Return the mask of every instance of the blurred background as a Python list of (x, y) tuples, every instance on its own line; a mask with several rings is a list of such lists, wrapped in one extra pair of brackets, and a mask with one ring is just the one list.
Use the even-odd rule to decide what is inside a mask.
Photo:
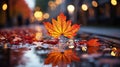
[[(75, 47), (75, 51), (78, 52), (80, 58), (81, 62), (76, 63), (74, 62), (69, 65), (69, 67), (120, 67), (120, 0), (0, 0), (0, 67), (52, 67), (51, 65), (49, 66), (44, 66), (44, 61), (48, 52), (51, 51), (47, 48), (49, 44), (44, 44), (46, 41), (46, 43), (50, 41), (52, 44), (57, 42), (52, 41), (52, 38), (46, 36), (46, 31), (43, 25), (43, 22), (49, 21), (50, 23), (52, 18), (56, 19), (58, 15), (62, 12), (63, 13), (67, 16), (67, 20), (72, 20), (73, 25), (75, 23), (80, 24), (80, 31), (78, 31), (78, 33), (75, 38), (76, 40), (74, 45), (79, 44), (79, 40), (81, 44), (81, 46)], [(100, 43), (102, 44), (100, 48), (96, 47), (92, 47), (87, 48), (86, 44), (87, 40), (92, 39), (92, 38), (96, 38), (100, 39)], [(35, 39), (38, 39), (38, 42), (35, 42)], [(34, 49), (31, 45), (35, 45)], [(28, 47), (28, 49), (24, 49), (24, 47)], [(94, 41), (93, 39), (93, 43), (94, 45)], [(84, 51), (82, 51), (83, 49), (84, 47)], [(98, 55), (101, 54), (102, 56)]]
[(98, 26), (115, 27), (120, 27), (120, 8), (120, 0), (0, 0), (0, 28), (9, 27), (20, 26), (32, 24), (42, 24), (42, 22), (47, 21), (51, 21), (51, 18), (56, 18), (59, 13), (62, 12), (67, 16), (67, 19), (70, 19), (74, 22), (72, 23), (77, 23), (82, 25), (83, 26)]

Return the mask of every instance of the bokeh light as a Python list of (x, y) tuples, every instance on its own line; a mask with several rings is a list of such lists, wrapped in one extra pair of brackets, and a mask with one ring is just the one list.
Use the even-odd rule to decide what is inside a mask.
[(42, 32), (38, 32), (34, 35), (37, 35), (35, 36), (36, 40), (41, 40), (42, 36)]
[(92, 5), (93, 7), (97, 7), (98, 5), (99, 4), (95, 1), (92, 1)]
[(115, 0), (111, 0), (111, 4), (114, 6), (116, 6), (117, 5), (117, 1)]
[(5, 4), (7, 3), (3, 4), (2, 8), (4, 11), (7, 10), (7, 4)]
[(83, 11), (87, 11), (88, 10), (88, 6), (86, 4), (82, 4), (81, 8), (82, 8)]
[(48, 19), (49, 17), (49, 13), (44, 13), (43, 17), (44, 19)]
[(62, 0), (55, 0), (55, 2), (58, 6), (59, 5), (62, 3)]
[(38, 20), (42, 20), (43, 13), (41, 11), (37, 11), (34, 13), (34, 17)]
[(68, 47), (72, 49), (73, 47), (74, 49), (74, 45), (69, 45)]
[(52, 10), (54, 10), (57, 6), (54, 1), (50, 1), (49, 0), (48, 5), (51, 9)]
[(68, 5), (67, 8), (68, 11), (71, 15), (73, 13), (75, 9), (74, 5)]

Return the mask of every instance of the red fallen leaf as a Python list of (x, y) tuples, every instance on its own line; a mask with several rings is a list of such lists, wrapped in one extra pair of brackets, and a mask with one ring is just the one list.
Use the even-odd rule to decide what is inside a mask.
[(87, 40), (83, 40), (78, 43), (81, 45), (87, 44)]
[(6, 38), (4, 36), (0, 35), (0, 42), (4, 42), (5, 41), (6, 43)]
[(27, 34), (24, 36), (24, 42), (27, 43), (32, 44), (32, 43), (34, 40), (33, 41), (34, 37)]
[(16, 45), (19, 45), (21, 43), (18, 41), (11, 41), (10, 44), (14, 45), (12, 44)]
[(100, 40), (96, 39), (89, 39), (91, 40), (87, 41), (87, 45), (90, 46), (99, 46), (100, 44), (98, 41)]
[(88, 54), (92, 54), (95, 53), (93, 54), (98, 53), (99, 47), (94, 47), (90, 46), (92, 47), (88, 47)]
[(26, 43), (32, 44), (33, 41), (31, 40), (26, 40)]
[(10, 44), (19, 45), (20, 43), (21, 41), (22, 43), (22, 38), (18, 36), (14, 36), (14, 38), (12, 37), (9, 38)]

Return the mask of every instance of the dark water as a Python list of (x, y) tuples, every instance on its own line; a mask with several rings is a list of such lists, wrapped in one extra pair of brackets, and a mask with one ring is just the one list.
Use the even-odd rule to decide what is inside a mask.
[[(51, 50), (47, 49), (44, 49), (36, 50), (35, 47), (30, 47), (32, 48), (27, 48), (11, 49), (0, 49), (0, 67), (52, 67), (52, 65), (51, 64), (47, 65), (44, 65), (44, 61), (47, 56), (47, 53)], [(92, 51), (81, 53), (80, 51), (76, 51), (78, 52), (78, 56), (80, 57), (80, 62), (73, 62), (70, 64), (66, 66), (68, 67), (120, 67), (120, 58), (118, 57), (113, 57), (106, 54), (106, 56), (99, 56), (102, 54), (98, 53), (100, 54), (96, 54), (99, 52), (97, 52), (97, 48), (94, 47), (92, 48), (87, 49)]]
[[(2, 49), (0, 53), (0, 67), (51, 67), (51, 65), (44, 65), (44, 57), (40, 57), (43, 55), (44, 56), (47, 54), (45, 53), (49, 51), (45, 51), (43, 50), (42, 52), (42, 50), (38, 52), (36, 53), (36, 50), (35, 52), (34, 48), (29, 49), (27, 48), (22, 48), (18, 49)], [(38, 55), (37, 53), (38, 53), (40, 54)]]

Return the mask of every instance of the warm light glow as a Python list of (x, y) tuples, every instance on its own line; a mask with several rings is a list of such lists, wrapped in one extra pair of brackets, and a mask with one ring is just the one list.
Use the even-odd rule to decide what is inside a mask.
[(113, 50), (111, 53), (111, 56), (115, 56), (116, 54)]
[(41, 32), (37, 32), (35, 37), (37, 41), (38, 40), (41, 40), (42, 36), (42, 33)]
[(55, 2), (58, 6), (59, 5), (62, 3), (62, 0), (55, 0)]
[(48, 4), (48, 6), (51, 6), (55, 3), (53, 1), (49, 1)]
[(56, 8), (56, 5), (54, 1), (50, 1), (49, 0), (48, 5), (52, 11), (53, 10)]
[(67, 8), (68, 11), (71, 15), (73, 13), (75, 9), (74, 5), (68, 5)]
[(5, 4), (7, 3), (3, 4), (2, 8), (4, 11), (7, 10), (7, 4)]
[(95, 1), (92, 1), (92, 5), (95, 7), (99, 6), (97, 5), (99, 4)]
[(113, 47), (111, 52), (111, 56), (116, 56), (116, 54), (117, 48), (115, 47)]
[(35, 35), (35, 39), (37, 40), (41, 40), (42, 38), (42, 28), (38, 25), (36, 25), (35, 28), (36, 32), (37, 31)]
[(117, 1), (115, 0), (111, 0), (111, 3), (113, 6), (117, 5)]
[(70, 45), (67, 47), (71, 48), (74, 48), (74, 45)]
[(8, 48), (6, 42), (4, 45), (4, 49)]
[(82, 4), (81, 8), (82, 8), (83, 11), (87, 11), (88, 10), (88, 6), (86, 4)]
[(41, 20), (43, 15), (44, 14), (40, 11), (36, 11), (34, 14), (34, 16), (37, 20)]
[(82, 49), (82, 51), (87, 51), (87, 47), (85, 46), (83, 46)]
[(118, 49), (115, 47), (113, 47), (112, 50), (115, 51)]
[(48, 19), (49, 17), (49, 13), (45, 13), (43, 16), (44, 19)]

